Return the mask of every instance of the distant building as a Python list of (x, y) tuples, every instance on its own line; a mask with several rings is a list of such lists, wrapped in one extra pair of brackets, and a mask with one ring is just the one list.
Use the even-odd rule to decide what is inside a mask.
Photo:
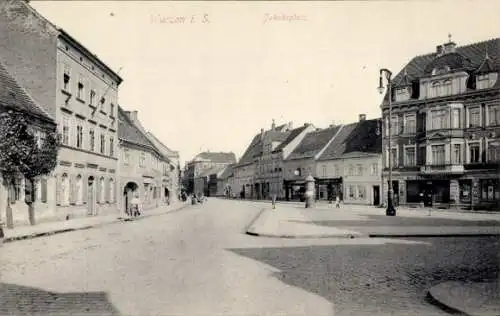
[(187, 188), (187, 193), (197, 193), (194, 191), (199, 190), (199, 186), (195, 189), (195, 179), (201, 177), (203, 173), (213, 168), (218, 167), (224, 167), (228, 165), (232, 164), (236, 162), (236, 158), (235, 154), (231, 152), (227, 153), (223, 152), (202, 152), (194, 157), (192, 160), (186, 163), (185, 175), (185, 179), (184, 181)]
[[(56, 128), (55, 120), (19, 85), (14, 77), (0, 64), (0, 113), (9, 110), (21, 112), (25, 115), (29, 122), (29, 127), (34, 133), (38, 139), (40, 147), (43, 143), (44, 135), (49, 131), (54, 132)], [(28, 211), (28, 206), (25, 202), (24, 180), (21, 176), (12, 183), (0, 185), (0, 222), (6, 222), (6, 214), (7, 194), (9, 194), (11, 205), (14, 225), (21, 224), (29, 224)], [(56, 209), (55, 180), (52, 176), (43, 176), (36, 184), (36, 192), (35, 207), (37, 220), (42, 220), (57, 217)]]
[[(385, 124), (383, 142), (384, 179), (387, 180), (389, 156), (392, 161), (393, 169), (393, 187), (396, 203), (416, 205), (422, 201), (427, 205), (446, 207), (473, 208), (485, 209), (490, 208), (499, 209), (500, 203), (500, 39), (498, 38), (459, 47), (451, 41), (438, 46), (435, 52), (414, 57), (392, 80), (392, 95), (387, 94), (381, 106), (383, 120)], [(388, 148), (388, 128), (389, 121), (392, 127), (392, 147)], [(392, 99), (392, 117), (389, 118), (388, 98)], [(384, 197), (388, 189), (384, 182)]]
[(305, 192), (305, 179), (310, 175), (316, 178), (316, 160), (334, 139), (344, 126), (333, 126), (323, 129), (317, 129), (306, 134), (301, 141), (293, 150), (284, 161), (283, 166), (283, 176), (285, 195), (285, 200), (302, 200)]
[(316, 160), (316, 199), (334, 201), (337, 196), (346, 203), (356, 204), (379, 205), (381, 201), (381, 186), (382, 150), (381, 119), (366, 120), (365, 114), (361, 114), (358, 122), (344, 125), (336, 137)]
[(215, 195), (220, 196), (231, 197), (237, 193), (237, 192), (234, 191), (234, 176), (233, 171), (234, 164), (232, 164), (225, 167), (220, 175), (218, 176), (217, 181), (217, 194)]
[(194, 193), (198, 195), (203, 195), (208, 197), (213, 196), (217, 196), (217, 184), (218, 186), (217, 180), (219, 175), (223, 172), (227, 165), (217, 165), (209, 169), (202, 171), (194, 180)]

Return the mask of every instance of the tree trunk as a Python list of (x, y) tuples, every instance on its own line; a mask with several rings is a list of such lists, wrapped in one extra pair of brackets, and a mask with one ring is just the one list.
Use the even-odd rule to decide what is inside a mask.
[(30, 225), (34, 225), (36, 224), (35, 215), (35, 209), (34, 202), (30, 202), (32, 203), (28, 203), (29, 221)]
[(7, 228), (8, 228), (12, 229), (14, 226), (13, 221), (13, 217), (11, 204), (10, 189), (10, 187), (7, 193), (7, 197), (6, 216), (6, 222)]

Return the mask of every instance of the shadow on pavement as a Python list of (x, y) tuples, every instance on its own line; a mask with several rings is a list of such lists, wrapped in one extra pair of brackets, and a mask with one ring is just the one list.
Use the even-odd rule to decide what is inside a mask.
[[(333, 303), (336, 315), (449, 315), (426, 301), (427, 290), (435, 285), (449, 280), (460, 281), (482, 281), (498, 279), (500, 266), (497, 250), (500, 245), (499, 239), (492, 237), (473, 238), (452, 240), (443, 238), (424, 239), (427, 244), (415, 244), (343, 245), (271, 248), (229, 249), (237, 254), (261, 262), (279, 269), (273, 276), (286, 284), (300, 288), (323, 297)], [(416, 242), (421, 240), (413, 238)]]
[(52, 292), (32, 287), (23, 286), (12, 284), (0, 283), (0, 315), (99, 315), (107, 315), (119, 316), (119, 312), (108, 299), (108, 295), (104, 292), (84, 292), (64, 293)]

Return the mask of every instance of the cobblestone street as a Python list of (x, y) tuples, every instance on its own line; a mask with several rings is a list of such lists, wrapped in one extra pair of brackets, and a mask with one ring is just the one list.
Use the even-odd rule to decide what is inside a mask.
[(4, 244), (1, 251), (0, 315), (20, 315), (43, 314), (62, 315), (83, 313), (97, 315), (296, 315), (445, 315), (443, 311), (425, 301), (426, 289), (444, 280), (493, 279), (498, 277), (498, 259), (495, 251), (499, 246), (498, 239), (482, 238), (363, 239), (286, 239), (253, 237), (243, 234), (244, 229), (260, 210), (260, 205), (254, 203), (211, 199), (205, 204), (188, 207), (178, 212), (144, 219), (139, 221), (110, 224), (100, 228), (61, 234)]

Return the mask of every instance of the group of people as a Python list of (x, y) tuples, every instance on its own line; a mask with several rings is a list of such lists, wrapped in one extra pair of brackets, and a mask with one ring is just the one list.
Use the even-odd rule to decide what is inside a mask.
[(142, 205), (138, 193), (135, 193), (129, 204), (129, 208), (126, 211), (127, 215), (131, 217), (136, 217), (140, 215), (141, 215), (142, 207)]

